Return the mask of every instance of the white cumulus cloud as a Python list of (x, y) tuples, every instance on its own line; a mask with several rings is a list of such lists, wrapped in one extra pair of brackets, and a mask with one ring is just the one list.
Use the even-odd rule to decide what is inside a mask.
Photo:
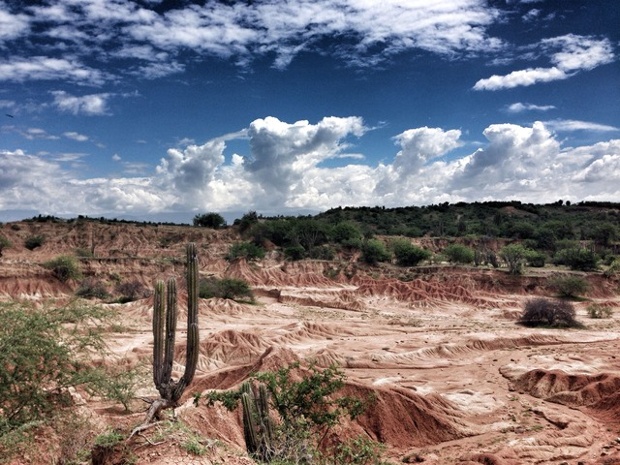
[(53, 91), (51, 92), (54, 97), (54, 105), (61, 111), (70, 113), (74, 115), (82, 114), (91, 116), (94, 115), (103, 115), (108, 113), (107, 102), (111, 94), (107, 93), (93, 94), (81, 96), (73, 96), (64, 91)]
[(396, 171), (404, 175), (409, 175), (417, 173), (424, 164), (453, 150), (463, 144), (460, 142), (461, 130), (453, 130), (445, 131), (440, 128), (433, 128), (424, 127), (408, 130), (395, 137), (396, 140), (403, 149), (397, 153), (393, 166)]
[[(620, 138), (589, 145), (565, 148), (549, 126), (539, 121), (527, 127), (513, 124), (492, 124), (482, 132), (486, 139), (477, 150), (458, 158), (451, 155), (462, 143), (460, 130), (424, 127), (410, 129), (392, 137), (397, 145), (393, 154), (387, 154), (384, 162), (373, 166), (357, 160), (353, 164), (333, 167), (325, 162), (346, 152), (351, 137), (363, 137), (367, 130), (361, 118), (327, 117), (314, 124), (303, 120), (289, 124), (271, 116), (251, 122), (247, 130), (213, 139), (203, 144), (170, 149), (155, 171), (148, 174), (148, 167), (122, 163), (121, 156), (113, 156), (124, 168), (124, 177), (80, 179), (71, 162), (87, 163), (82, 153), (56, 156), (32, 155), (20, 150), (0, 152), (0, 209), (31, 209), (57, 214), (143, 214), (168, 211), (257, 211), (276, 213), (319, 210), (346, 205), (377, 205), (396, 206), (447, 202), (515, 199), (539, 203), (561, 198), (571, 200), (614, 200), (619, 193), (620, 169)], [(248, 142), (248, 153), (226, 154), (226, 142), (232, 139), (242, 139)]]

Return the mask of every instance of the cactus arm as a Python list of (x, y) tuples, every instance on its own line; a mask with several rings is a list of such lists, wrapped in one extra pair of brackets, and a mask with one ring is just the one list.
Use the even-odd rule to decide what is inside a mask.
[(273, 454), (273, 449), (274, 427), (269, 411), (269, 394), (265, 386), (261, 384), (258, 388), (258, 393), (248, 381), (242, 384), (240, 391), (241, 395), (244, 433), (246, 444), (246, 448), (249, 454), (261, 462), (269, 462)]
[(243, 414), (244, 436), (248, 453), (253, 454), (258, 450), (258, 444), (256, 434), (256, 426), (254, 421), (253, 402), (251, 394), (244, 392), (241, 396)]
[(198, 341), (198, 324), (192, 324), (188, 331), (188, 342), (186, 356), (186, 366), (184, 374), (174, 388), (172, 399), (175, 402), (179, 400), (185, 389), (192, 381), (195, 373), (199, 355), (199, 348), (198, 343), (190, 343), (190, 340)]
[(155, 283), (155, 288), (153, 308), (153, 334), (154, 338), (153, 355), (153, 380), (156, 387), (159, 388), (162, 383), (162, 373), (163, 343), (164, 337), (163, 333), (164, 329), (164, 320), (165, 316), (164, 309), (164, 301), (165, 285), (163, 281), (160, 280)]
[(269, 393), (265, 385), (261, 384), (259, 387), (259, 396), (258, 400), (261, 422), (262, 426), (264, 429), (264, 433), (263, 441), (265, 449), (265, 453), (268, 454), (271, 448), (271, 443), (274, 437), (274, 427), (269, 410)]
[(186, 278), (188, 294), (188, 328), (193, 323), (197, 323), (198, 313), (198, 261), (196, 249), (196, 245), (190, 242), (187, 246), (187, 273)]
[(165, 349), (162, 374), (162, 389), (158, 387), (163, 398), (170, 399), (169, 388), (170, 390), (170, 382), (172, 371), (174, 355), (177, 315), (177, 303), (176, 282), (174, 278), (170, 278), (167, 283), (167, 301), (165, 339)]
[(188, 298), (186, 356), (186, 364), (184, 374), (174, 389), (173, 396), (173, 400), (176, 401), (180, 398), (185, 388), (192, 382), (197, 366), (199, 355), (198, 303), (198, 269), (196, 247), (194, 243), (187, 244), (187, 274), (186, 278), (187, 282)]
[(187, 334), (186, 353), (186, 368), (182, 378), (187, 386), (192, 382), (196, 370), (199, 353), (199, 339), (198, 316), (198, 262), (195, 243), (190, 243), (187, 247), (187, 278), (188, 300)]

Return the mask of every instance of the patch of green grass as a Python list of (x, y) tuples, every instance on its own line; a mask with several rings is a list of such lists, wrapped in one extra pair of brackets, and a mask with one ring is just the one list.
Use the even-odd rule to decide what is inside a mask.
[(125, 438), (123, 434), (116, 430), (109, 430), (103, 433), (102, 433), (95, 438), (95, 445), (103, 447), (113, 447), (123, 441)]

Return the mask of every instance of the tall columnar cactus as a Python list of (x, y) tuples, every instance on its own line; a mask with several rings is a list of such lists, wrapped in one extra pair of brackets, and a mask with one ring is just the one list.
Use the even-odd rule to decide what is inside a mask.
[(187, 271), (186, 275), (188, 295), (187, 304), (187, 327), (186, 364), (183, 376), (176, 382), (171, 379), (172, 374), (177, 318), (177, 299), (176, 280), (171, 278), (165, 283), (160, 280), (155, 285), (153, 320), (154, 347), (153, 352), (153, 379), (162, 399), (169, 402), (171, 407), (175, 406), (186, 388), (192, 381), (195, 374), (199, 353), (198, 310), (198, 263), (195, 243), (189, 243), (187, 247)]
[(184, 391), (192, 381), (196, 370), (199, 354), (198, 307), (198, 261), (195, 243), (189, 243), (186, 248), (187, 256), (187, 268), (186, 277), (188, 294), (187, 303), (187, 325), (186, 364), (184, 373), (178, 381), (174, 381), (172, 377), (177, 319), (177, 298), (176, 279), (170, 278), (166, 283), (160, 280), (156, 282), (155, 287), (153, 313), (153, 332), (154, 338), (153, 361), (153, 381), (160, 394), (160, 399), (152, 401), (144, 422), (133, 430), (130, 437), (138, 432), (148, 428), (153, 419), (158, 419), (161, 411), (170, 408), (175, 409)]

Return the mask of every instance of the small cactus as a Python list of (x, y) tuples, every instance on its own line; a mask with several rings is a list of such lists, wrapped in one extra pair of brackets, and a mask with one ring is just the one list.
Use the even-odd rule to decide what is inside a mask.
[(250, 393), (245, 392), (241, 395), (241, 399), (243, 414), (243, 420), (244, 436), (247, 450), (250, 455), (255, 455), (260, 447), (258, 447), (257, 430), (255, 419), (256, 413), (254, 407), (255, 407), (253, 398)]
[(244, 435), (246, 443), (246, 448), (249, 454), (261, 461), (268, 462), (273, 455), (273, 444), (274, 434), (273, 421), (270, 415), (269, 408), (269, 394), (265, 385), (261, 384), (258, 389), (258, 396), (255, 392), (250, 383), (243, 383), (241, 391), (242, 391), (241, 398), (243, 417)]

